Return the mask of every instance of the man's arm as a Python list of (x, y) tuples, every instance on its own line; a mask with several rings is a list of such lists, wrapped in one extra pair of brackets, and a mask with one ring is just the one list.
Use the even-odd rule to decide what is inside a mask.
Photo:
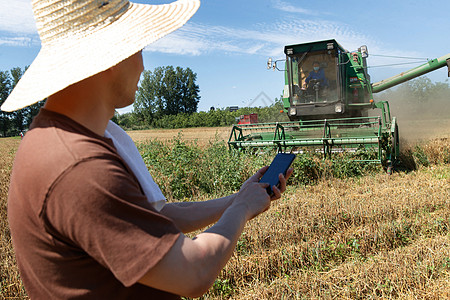
[(308, 84), (311, 78), (312, 74), (311, 71), (306, 78), (305, 81), (306, 84)]
[(313, 71), (311, 71), (306, 78), (304, 82), (303, 88), (306, 88), (309, 83), (310, 80), (315, 78), (314, 77), (315, 72)]
[(183, 233), (191, 232), (205, 227), (219, 220), (225, 210), (229, 207), (236, 195), (235, 194), (221, 198), (199, 202), (189, 202), (169, 203), (164, 206), (160, 213), (170, 218)]
[[(259, 179), (266, 169), (263, 168), (250, 178), (243, 186), (230, 205), (226, 209), (217, 223), (209, 229), (192, 239), (181, 235), (174, 245), (158, 264), (147, 272), (139, 281), (139, 283), (176, 294), (191, 297), (199, 297), (211, 287), (214, 281), (231, 256), (238, 239), (244, 228), (246, 222), (269, 208), (271, 200), (278, 199), (286, 187), (286, 180), (281, 174), (280, 179), (280, 189), (273, 187), (274, 195), (271, 199), (266, 192), (267, 184), (258, 183)], [(286, 179), (293, 172), (291, 168), (287, 174)]]

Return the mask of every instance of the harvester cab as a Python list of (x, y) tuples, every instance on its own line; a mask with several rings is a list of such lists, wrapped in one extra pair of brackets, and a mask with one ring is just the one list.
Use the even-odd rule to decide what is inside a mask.
[[(311, 151), (322, 153), (325, 158), (331, 157), (333, 153), (357, 152), (362, 149), (375, 154), (360, 160), (381, 163), (391, 170), (399, 156), (399, 132), (396, 118), (391, 116), (388, 101), (373, 101), (373, 94), (407, 81), (447, 65), (450, 74), (450, 54), (428, 61), (422, 65), (376, 83), (371, 83), (367, 63), (369, 52), (365, 45), (354, 51), (347, 51), (333, 39), (328, 40), (285, 46), (284, 51), (286, 58), (282, 60), (268, 61), (268, 67), (284, 72), (285, 81), (283, 93), (283, 107), (291, 122), (247, 124), (234, 125), (228, 142), (229, 147), (242, 150), (254, 148), (264, 149), (275, 148), (280, 152), (293, 151), (298, 152)], [(284, 62), (284, 68), (277, 67), (279, 62)], [(375, 113), (368, 114), (373, 108)]]
[(283, 94), (283, 101), (286, 113), (291, 121), (304, 120), (310, 120), (319, 118), (328, 118), (359, 117), (367, 115), (366, 111), (372, 107), (372, 94), (366, 59), (368, 55), (367, 47), (363, 46), (354, 52), (349, 52), (334, 40), (316, 42), (286, 46), (284, 50), (286, 57), (285, 84)]

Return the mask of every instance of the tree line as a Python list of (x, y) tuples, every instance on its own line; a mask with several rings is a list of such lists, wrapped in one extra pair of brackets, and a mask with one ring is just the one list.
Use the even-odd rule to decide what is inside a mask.
[[(228, 108), (222, 108), (212, 109), (207, 112), (197, 112), (200, 95), (200, 89), (196, 81), (198, 76), (189, 68), (166, 66), (158, 67), (153, 70), (145, 70), (142, 74), (132, 112), (124, 114), (115, 114), (113, 120), (125, 129), (172, 128), (229, 126), (235, 123), (239, 116), (252, 113), (257, 113), (259, 122), (289, 121), (285, 113), (280, 113), (283, 109), (281, 95), (270, 107), (247, 107), (232, 111)], [(450, 115), (450, 86), (448, 81), (434, 83), (428, 78), (423, 76), (400, 85), (398, 88), (391, 89), (375, 96), (388, 100), (394, 108), (404, 111), (409, 108), (417, 110), (419, 106), (421, 111), (429, 111), (431, 107), (438, 107), (437, 114), (441, 116)], [(44, 104), (44, 100), (15, 112), (6, 112), (0, 111), (0, 137), (16, 136), (28, 129), (33, 118)], [(18, 67), (7, 71), (0, 71), (0, 105), (4, 102), (26, 70)]]
[[(126, 116), (127, 120), (121, 123), (134, 124), (146, 128), (154, 126), (161, 123), (160, 119), (180, 114), (184, 114), (189, 115), (196, 112), (200, 98), (199, 93), (199, 87), (196, 83), (196, 79), (197, 75), (189, 68), (184, 69), (180, 67), (167, 66), (155, 68), (153, 71), (145, 70), (142, 74), (131, 116)], [(0, 137), (12, 136), (16, 136), (28, 129), (34, 116), (38, 113), (45, 101), (45, 99), (38, 103), (14, 112), (8, 112), (0, 111)], [(22, 69), (18, 67), (7, 71), (0, 71), (0, 106), (5, 101), (27, 68)]]

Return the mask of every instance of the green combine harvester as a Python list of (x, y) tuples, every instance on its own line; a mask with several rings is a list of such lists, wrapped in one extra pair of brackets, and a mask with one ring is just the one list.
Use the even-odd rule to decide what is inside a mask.
[[(366, 46), (361, 46), (357, 51), (349, 52), (333, 39), (315, 42), (285, 46), (284, 52), (286, 56), (284, 62), (285, 84), (283, 94), (284, 109), (291, 122), (240, 124), (233, 126), (228, 143), (229, 147), (241, 150), (256, 149), (276, 149), (280, 152), (297, 152), (312, 151), (322, 153), (325, 158), (331, 157), (334, 153), (355, 152), (359, 149), (373, 150), (373, 158), (363, 159), (364, 161), (380, 163), (390, 170), (399, 158), (399, 136), (397, 120), (391, 116), (388, 101), (374, 102), (372, 93), (377, 93), (447, 65), (450, 74), (450, 53), (439, 58), (430, 60), (424, 64), (379, 82), (371, 83), (366, 60), (369, 54)], [(268, 60), (268, 68), (279, 69), (276, 61)]]

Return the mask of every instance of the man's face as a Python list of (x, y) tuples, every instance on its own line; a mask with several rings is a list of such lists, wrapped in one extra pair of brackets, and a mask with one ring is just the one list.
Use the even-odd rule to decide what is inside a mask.
[(317, 72), (318, 71), (320, 67), (319, 68), (319, 63), (318, 65), (317, 63), (313, 65), (314, 72), (315, 70)]
[(136, 93), (140, 76), (144, 68), (143, 64), (142, 51), (140, 51), (126, 59), (113, 67), (114, 77), (112, 89), (114, 89), (116, 99), (114, 99), (116, 108), (120, 108), (125, 107), (133, 103), (135, 98), (135, 93)]

